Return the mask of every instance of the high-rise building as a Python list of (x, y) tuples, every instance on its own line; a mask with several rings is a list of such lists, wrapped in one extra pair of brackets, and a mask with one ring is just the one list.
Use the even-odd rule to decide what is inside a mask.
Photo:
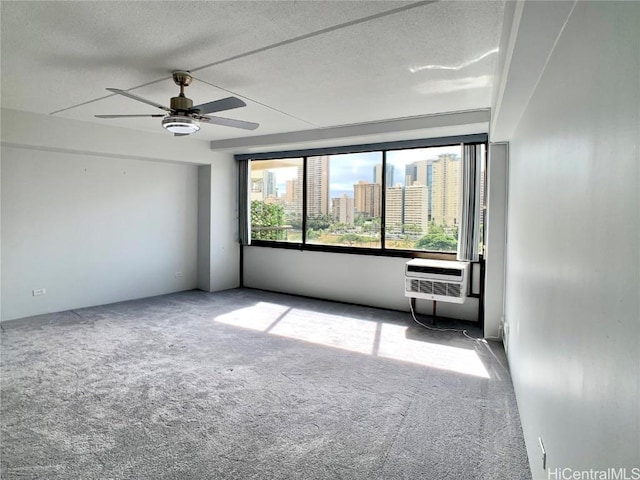
[(251, 186), (251, 201), (263, 201), (270, 197), (275, 197), (276, 193), (276, 184), (275, 175), (272, 171), (266, 170), (256, 169), (252, 171)]
[(433, 173), (433, 169), (432, 164), (433, 160), (428, 159), (414, 162), (405, 167), (405, 186), (412, 186), (417, 182), (422, 185), (426, 185), (428, 187), (428, 191), (427, 214), (430, 221), (432, 217), (432, 195)]
[(266, 199), (270, 197), (276, 197), (276, 180), (274, 172), (267, 170), (265, 170), (263, 174), (263, 198)]
[[(429, 186), (431, 179), (431, 170), (432, 162), (431, 158), (426, 160), (422, 160), (415, 162), (416, 168), (416, 177), (415, 181), (419, 182), (420, 184)], [(405, 185), (408, 186), (412, 185), (416, 182)]]
[[(386, 172), (385, 185), (394, 185), (394, 168), (393, 164), (389, 163), (386, 167)], [(374, 183), (382, 185), (382, 165), (381, 163), (374, 166), (374, 173), (373, 177), (374, 179)]]
[[(432, 200), (433, 172), (433, 159), (427, 159), (416, 162), (416, 179), (419, 183), (428, 187), (428, 215), (430, 221), (432, 217), (432, 211), (433, 207)], [(406, 185), (412, 185), (411, 183)]]
[(417, 166), (416, 162), (411, 163), (405, 166), (405, 174), (404, 185), (412, 185), (415, 183), (414, 182), (418, 181), (417, 172)]
[(290, 179), (286, 180), (285, 189), (285, 202), (288, 204), (292, 204), (299, 203), (301, 199), (300, 198), (300, 191), (301, 191), (298, 179)]
[(387, 188), (386, 193), (386, 230), (391, 231), (396, 230), (401, 232), (401, 227), (404, 222), (403, 219), (403, 206), (404, 190), (403, 185), (399, 183), (394, 186)]
[(354, 206), (357, 213), (373, 218), (377, 218), (381, 216), (381, 184), (376, 183), (372, 183), (362, 180), (354, 185)]
[[(330, 213), (329, 178), (329, 156), (325, 156), (307, 157), (307, 216), (326, 215)], [(300, 185), (302, 185), (301, 177), (301, 166), (299, 169)]]
[(298, 169), (298, 174), (297, 178), (288, 179), (285, 183), (284, 208), (287, 215), (291, 215), (295, 217), (301, 217), (302, 213), (302, 168), (301, 165)]
[(332, 215), (335, 220), (340, 223), (350, 225), (354, 225), (354, 200), (352, 197), (348, 197), (347, 194), (344, 194), (340, 197), (332, 199)]
[(432, 187), (432, 220), (439, 225), (446, 225), (452, 227), (459, 224), (459, 195), (461, 166), (459, 156), (452, 154), (442, 154), (432, 161), (433, 174)]
[(404, 206), (403, 223), (406, 225), (415, 225), (421, 229), (421, 233), (426, 234), (428, 230), (428, 187), (415, 181), (414, 185), (406, 186), (404, 190), (404, 197), (403, 208)]

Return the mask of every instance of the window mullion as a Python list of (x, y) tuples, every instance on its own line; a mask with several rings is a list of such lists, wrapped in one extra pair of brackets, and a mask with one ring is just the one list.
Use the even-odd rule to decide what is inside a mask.
[(307, 174), (308, 156), (303, 157), (302, 194), (302, 246), (306, 245), (307, 227)]
[(386, 218), (386, 184), (387, 178), (386, 150), (382, 150), (382, 162), (381, 185), (381, 203), (380, 222), (381, 248), (383, 251), (386, 249), (385, 240)]

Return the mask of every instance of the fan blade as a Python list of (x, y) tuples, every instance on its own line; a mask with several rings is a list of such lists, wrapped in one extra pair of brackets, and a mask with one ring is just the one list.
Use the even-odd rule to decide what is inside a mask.
[(147, 99), (141, 97), (124, 90), (112, 88), (107, 88), (106, 90), (141, 102), (159, 108), (168, 112), (171, 112), (171, 109), (167, 107)]
[(185, 133), (174, 133), (174, 136), (178, 137), (179, 136), (188, 136), (191, 134)]
[(200, 114), (205, 114), (238, 108), (246, 106), (246, 103), (240, 99), (236, 97), (228, 97), (223, 99), (217, 100), (191, 107), (189, 110), (191, 112), (196, 112)]
[(100, 118), (123, 118), (144, 117), (163, 117), (167, 115), (163, 114), (124, 114), (122, 115), (94, 115), (95, 117)]
[(205, 116), (196, 116), (197, 119), (206, 123), (210, 123), (225, 126), (244, 129), (247, 130), (254, 130), (260, 126), (256, 123), (221, 117), (213, 116), (215, 117)]

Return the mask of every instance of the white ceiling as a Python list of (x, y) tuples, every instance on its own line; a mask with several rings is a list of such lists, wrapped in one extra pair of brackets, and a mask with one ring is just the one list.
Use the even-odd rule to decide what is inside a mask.
[(243, 98), (248, 106), (219, 115), (261, 123), (253, 132), (205, 124), (193, 139), (218, 140), (273, 134), (491, 107), (504, 6), (503, 1), (443, 1), (439, 2), (367, 1), (225, 1), (163, 2), (147, 1), (47, 2), (1, 1), (1, 107), (156, 132), (161, 131), (160, 118), (97, 120), (95, 114), (163, 113), (155, 108), (105, 91), (106, 87), (120, 88), (165, 105), (179, 92), (170, 77), (174, 69), (189, 69), (197, 80), (185, 92), (197, 104), (233, 95)]

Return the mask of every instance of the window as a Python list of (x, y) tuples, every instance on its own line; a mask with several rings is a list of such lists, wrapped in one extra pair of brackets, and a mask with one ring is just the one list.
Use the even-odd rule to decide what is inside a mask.
[(251, 226), (251, 240), (257, 240), (302, 243), (302, 215), (303, 207), (302, 194), (303, 158), (292, 158), (290, 159), (275, 159), (252, 163), (250, 174), (250, 204)]
[(312, 156), (307, 158), (307, 171), (306, 242), (309, 244), (343, 246), (365, 248), (381, 248), (381, 197), (382, 179), (380, 175), (382, 160), (382, 152), (365, 152), (352, 154)]
[(386, 153), (386, 199), (385, 246), (389, 249), (416, 250), (453, 253), (457, 251), (460, 211), (461, 161), (462, 150), (460, 144), (455, 146), (392, 150)]
[(472, 245), (477, 245), (478, 231), (482, 233), (484, 217), (484, 170), (486, 135), (471, 136), (379, 145), (344, 147), (298, 152), (283, 152), (280, 158), (273, 154), (239, 155), (238, 160), (251, 159), (247, 187), (250, 198), (251, 242), (261, 245), (303, 248), (316, 250), (405, 255), (412, 252), (427, 252), (447, 256), (455, 255), (460, 246), (469, 245), (467, 238), (473, 238)]

